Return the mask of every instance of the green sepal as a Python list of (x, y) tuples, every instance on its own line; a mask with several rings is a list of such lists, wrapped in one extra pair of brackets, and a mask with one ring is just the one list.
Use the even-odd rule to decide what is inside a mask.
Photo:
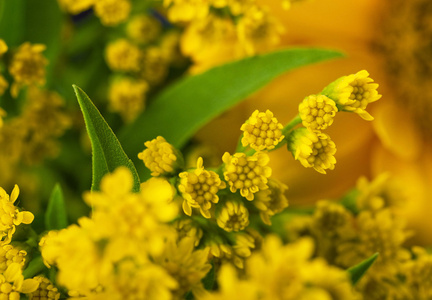
[(358, 264), (348, 269), (347, 270), (350, 276), (352, 284), (354, 285), (362, 278), (378, 257), (380, 253), (375, 253), (370, 257)]
[(64, 199), (63, 193), (60, 185), (56, 184), (52, 191), (49, 201), (47, 209), (45, 215), (45, 226), (46, 230), (59, 230), (67, 227), (68, 225), (67, 214)]

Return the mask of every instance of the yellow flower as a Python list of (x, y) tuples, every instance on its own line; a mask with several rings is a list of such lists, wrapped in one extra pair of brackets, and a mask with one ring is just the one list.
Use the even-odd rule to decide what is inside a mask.
[(334, 101), (327, 97), (323, 95), (310, 95), (303, 100), (299, 105), (299, 114), (302, 120), (302, 124), (311, 131), (318, 131), (323, 130), (330, 126), (333, 122), (333, 118), (334, 118), (338, 110)]
[(229, 232), (234, 231), (244, 230), (249, 224), (249, 213), (246, 207), (241, 203), (233, 201), (227, 201), (223, 206), (219, 212), (216, 219), (218, 226)]
[(269, 50), (276, 46), (280, 41), (280, 36), (284, 31), (283, 27), (276, 18), (275, 18), (267, 11), (263, 9), (262, 10), (256, 7), (253, 7), (247, 11), (238, 22), (237, 27), (238, 38), (245, 51), (249, 55), (251, 55)]
[(195, 19), (201, 19), (207, 16), (209, 9), (209, 0), (164, 0), (163, 3), (165, 7), (168, 7), (168, 19), (172, 22), (187, 22), (191, 21)]
[(23, 211), (19, 211), (17, 207), (14, 206), (14, 202), (17, 200), (19, 193), (19, 189), (16, 184), (9, 198), (9, 196), (4, 189), (0, 187), (0, 229), (1, 241), (2, 245), (10, 243), (12, 236), (15, 231), (17, 226), (21, 224), (29, 224), (33, 222), (34, 216), (31, 212)]
[(33, 44), (26, 42), (19, 47), (13, 56), (9, 66), (9, 72), (14, 79), (11, 89), (11, 93), (13, 97), (17, 97), (20, 89), (25, 85), (36, 84), (43, 85), (45, 82), (45, 68), (48, 63), (47, 59), (42, 54), (46, 47), (41, 44)]
[(148, 84), (144, 81), (138, 81), (132, 80), (128, 78), (124, 78), (112, 82), (109, 91), (108, 100), (109, 98), (109, 106), (110, 110), (116, 112), (120, 113), (121, 117), (127, 122), (131, 122), (144, 110), (145, 104), (145, 95), (148, 89)]
[(211, 216), (210, 210), (212, 207), (212, 203), (218, 203), (219, 199), (217, 192), (226, 187), (226, 183), (222, 181), (217, 173), (205, 170), (203, 166), (203, 160), (200, 156), (197, 161), (197, 168), (192, 172), (183, 172), (179, 174), (180, 179), (180, 183), (178, 187), (179, 191), (181, 192), (184, 199), (183, 204), (184, 213), (190, 216), (192, 213), (192, 208), (199, 208), (202, 215), (206, 218), (210, 218)]
[(60, 7), (70, 13), (75, 15), (80, 13), (89, 9), (93, 6), (96, 1), (94, 0), (58, 0)]
[(194, 250), (194, 240), (189, 238), (184, 238), (177, 243), (171, 240), (167, 242), (164, 252), (161, 255), (154, 258), (156, 264), (158, 264), (164, 268), (178, 283), (178, 287), (174, 290), (173, 295), (175, 299), (179, 299), (183, 297), (187, 291), (191, 291), (196, 296), (205, 292), (201, 281), (212, 267), (208, 262), (208, 249), (204, 250)]
[(21, 269), (21, 265), (17, 263), (11, 263), (4, 273), (0, 274), (0, 299), (20, 300), (20, 293), (25, 293), (25, 294), (33, 292), (38, 288), (39, 282), (33, 279), (24, 279)]
[(247, 156), (243, 153), (236, 153), (232, 156), (227, 152), (223, 155), (222, 159), (225, 164), (224, 171), (224, 177), (230, 186), (230, 190), (234, 193), (239, 190), (242, 197), (244, 197), (251, 202), (254, 198), (254, 194), (261, 190), (264, 190), (268, 188), (267, 183), (272, 171), (270, 167), (267, 166), (269, 159), (268, 154), (261, 152), (256, 152), (251, 156)]
[(162, 137), (158, 135), (158, 137), (150, 141), (145, 142), (144, 144), (147, 148), (138, 154), (138, 158), (142, 160), (148, 169), (152, 172), (151, 175), (154, 176), (167, 175), (172, 173), (178, 168), (182, 165), (182, 159), (179, 155), (178, 151)]
[(384, 209), (375, 213), (368, 211), (361, 212), (357, 217), (355, 222), (356, 234), (352, 237), (340, 241), (337, 247), (337, 253), (336, 262), (343, 267), (349, 267), (357, 264), (377, 252), (379, 253), (379, 257), (373, 267), (377, 269), (383, 269), (390, 274), (399, 268), (401, 263), (409, 258), (409, 252), (401, 246), (411, 234), (405, 229), (405, 225), (403, 220), (396, 216), (388, 209)]
[(196, 247), (200, 243), (201, 239), (203, 236), (203, 232), (200, 227), (199, 228), (197, 224), (195, 224), (193, 220), (189, 218), (185, 219), (180, 219), (176, 220), (173, 224), (173, 226), (176, 230), (178, 235), (178, 240), (180, 240), (184, 238), (190, 238), (194, 240), (194, 246)]
[(326, 87), (321, 93), (325, 95), (336, 102), (340, 106), (342, 110), (354, 112), (364, 119), (370, 121), (374, 119), (366, 110), (368, 104), (376, 101), (382, 97), (377, 92), (378, 84), (372, 82), (374, 81), (369, 76), (369, 74), (365, 69), (354, 74), (341, 77)]
[(164, 50), (159, 47), (152, 46), (145, 49), (143, 56), (142, 62), (140, 68), (140, 73), (143, 78), (151, 84), (155, 85), (161, 82), (166, 76), (168, 72), (168, 61), (165, 55)]
[(284, 136), (282, 134), (283, 125), (274, 117), (272, 112), (268, 110), (264, 113), (257, 110), (252, 113), (252, 115), (240, 128), (243, 132), (243, 137), (241, 141), (243, 146), (245, 147), (249, 145), (256, 151), (266, 150), (270, 150), (274, 148), (279, 142), (283, 140)]
[(7, 244), (0, 247), (0, 273), (4, 273), (8, 266), (12, 264), (12, 263), (16, 263), (23, 267), (25, 263), (26, 259), (27, 252), (17, 247), (15, 247), (9, 244)]
[(57, 288), (54, 286), (50, 280), (42, 276), (37, 276), (32, 279), (39, 283), (39, 285), (37, 289), (28, 295), (30, 300), (37, 300), (41, 299), (50, 300), (57, 300), (59, 299), (61, 295)]
[(127, 26), (127, 33), (129, 37), (138, 43), (144, 44), (149, 43), (155, 40), (160, 35), (162, 28), (161, 23), (155, 18), (149, 15), (142, 14), (134, 16), (128, 23)]
[(411, 260), (404, 265), (404, 271), (403, 273), (406, 277), (406, 282), (410, 289), (410, 293), (414, 299), (428, 299), (432, 298), (432, 283), (430, 274), (432, 274), (432, 255), (423, 248), (419, 247), (414, 247), (413, 251), (416, 257), (416, 259)]
[(341, 234), (346, 228), (351, 226), (353, 219), (352, 215), (340, 204), (325, 200), (320, 200), (322, 201), (317, 202), (315, 211), (313, 217), (311, 227), (315, 234), (321, 236), (325, 239), (331, 238)]
[(129, 16), (131, 9), (131, 4), (129, 0), (97, 0), (94, 4), (95, 15), (99, 17), (103, 25), (108, 26), (115, 26), (127, 20)]
[(254, 205), (260, 210), (260, 216), (263, 222), (268, 225), (272, 225), (271, 224), (270, 216), (271, 217), (278, 213), (283, 211), (288, 205), (288, 201), (285, 194), (288, 189), (286, 185), (280, 182), (275, 179), (270, 178), (268, 182), (269, 189), (262, 191), (258, 192), (254, 201)]
[(0, 39), (0, 57), (5, 53), (8, 51), (8, 47), (4, 40), (2, 39)]
[(139, 48), (127, 40), (125, 39), (119, 39), (111, 43), (106, 47), (105, 57), (108, 65), (112, 70), (116, 71), (131, 72), (135, 72), (139, 70), (139, 64), (142, 58), (142, 54)]
[(326, 174), (326, 169), (334, 170), (336, 160), (334, 156), (336, 151), (336, 147), (334, 143), (327, 134), (318, 132), (319, 133), (312, 132), (305, 128), (300, 128), (293, 131), (288, 138), (288, 148), (293, 154), (295, 159), (300, 161), (303, 166), (307, 168), (312, 167), (321, 174)]

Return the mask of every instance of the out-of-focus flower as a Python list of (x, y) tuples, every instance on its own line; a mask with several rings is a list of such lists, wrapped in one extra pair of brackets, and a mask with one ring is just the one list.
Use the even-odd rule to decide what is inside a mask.
[(235, 193), (239, 189), (241, 196), (252, 202), (254, 198), (254, 194), (261, 190), (264, 190), (268, 188), (267, 183), (272, 171), (270, 167), (268, 167), (269, 159), (268, 155), (263, 152), (257, 152), (251, 156), (247, 156), (243, 153), (236, 153), (232, 156), (227, 152), (223, 155), (222, 159), (225, 164), (224, 172), (224, 176), (230, 187), (231, 192)]
[(187, 22), (191, 21), (195, 19), (201, 19), (207, 16), (209, 9), (210, 4), (208, 0), (164, 0), (163, 4), (168, 8), (168, 17), (170, 21), (175, 22)]
[(0, 57), (5, 53), (8, 51), (8, 47), (4, 40), (2, 39), (0, 39)]
[(179, 219), (174, 222), (173, 225), (176, 230), (178, 234), (178, 240), (180, 240), (186, 237), (191, 238), (195, 241), (194, 244), (197, 247), (200, 242), (200, 241), (203, 236), (203, 231), (194, 222), (191, 218), (187, 218), (185, 219)]
[(131, 2), (128, 0), (97, 0), (94, 4), (94, 9), (95, 13), (100, 19), (102, 24), (106, 26), (115, 26), (127, 20), (129, 16), (131, 9)]
[(155, 18), (149, 15), (142, 14), (134, 16), (128, 23), (127, 26), (127, 33), (129, 37), (138, 43), (144, 44), (149, 43), (153, 41), (158, 37), (161, 32), (162, 28), (161, 23)]
[(92, 6), (96, 1), (94, 0), (58, 0), (60, 7), (70, 13), (75, 15), (87, 10), (91, 8)]
[(114, 112), (118, 112), (122, 118), (126, 122), (130, 122), (134, 120), (144, 109), (145, 105), (145, 95), (148, 89), (148, 84), (144, 81), (138, 81), (127, 78), (122, 78), (111, 83), (108, 96), (109, 102), (109, 109)]
[(149, 83), (154, 85), (160, 83), (164, 79), (168, 72), (168, 61), (163, 50), (159, 47), (153, 46), (145, 49), (143, 56), (142, 62), (140, 66), (140, 75)]
[(14, 79), (11, 89), (11, 93), (13, 97), (17, 97), (20, 89), (24, 86), (34, 84), (43, 85), (45, 82), (45, 68), (48, 63), (48, 61), (42, 54), (46, 47), (41, 44), (33, 44), (26, 42), (19, 47), (14, 54), (9, 66), (9, 72)]
[(7, 88), (8, 88), (9, 84), (5, 78), (3, 77), (5, 76), (0, 75), (0, 96), (3, 95)]
[(6, 113), (1, 107), (0, 109), (0, 130), (3, 126), (3, 121), (4, 123), (3, 118), (5, 115), (6, 117)]
[(137, 72), (139, 69), (139, 63), (142, 58), (142, 54), (139, 48), (127, 40), (125, 39), (119, 39), (107, 45), (105, 56), (108, 66), (114, 71), (133, 72)]
[(278, 213), (283, 211), (288, 205), (288, 201), (285, 195), (285, 193), (288, 188), (286, 185), (271, 177), (268, 182), (269, 189), (262, 191), (258, 192), (255, 197), (254, 204), (260, 211), (260, 216), (263, 222), (268, 225), (272, 225), (271, 224), (270, 216), (271, 217)]

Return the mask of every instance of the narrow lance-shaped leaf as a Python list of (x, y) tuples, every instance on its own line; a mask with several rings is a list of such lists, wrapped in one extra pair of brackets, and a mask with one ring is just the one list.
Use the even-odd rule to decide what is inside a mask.
[(45, 214), (45, 224), (46, 230), (57, 230), (65, 228), (68, 226), (67, 215), (63, 194), (62, 190), (59, 184), (56, 184), (51, 194), (48, 205), (47, 210)]
[(118, 166), (125, 166), (131, 171), (134, 180), (133, 191), (138, 192), (140, 188), (140, 180), (134, 165), (124, 152), (120, 143), (115, 135), (98, 110), (89, 98), (80, 88), (75, 85), (73, 85), (77, 98), (83, 114), (86, 126), (92, 145), (92, 160), (93, 172), (92, 185), (91, 190), (99, 190), (100, 182), (103, 176), (108, 173), (113, 172)]
[(206, 123), (264, 86), (278, 76), (287, 71), (310, 64), (342, 56), (340, 52), (318, 49), (290, 49), (273, 52), (268, 54), (247, 58), (217, 67), (195, 76), (188, 77), (167, 88), (153, 101), (136, 121), (119, 133), (119, 138), (127, 151), (135, 157), (136, 153), (142, 151), (143, 143), (160, 135), (176, 147), (182, 147), (193, 134)]
[(363, 277), (366, 272), (372, 265), (378, 257), (379, 253), (376, 253), (372, 255), (372, 256), (358, 264), (348, 269), (347, 271), (350, 275), (352, 284), (354, 285)]

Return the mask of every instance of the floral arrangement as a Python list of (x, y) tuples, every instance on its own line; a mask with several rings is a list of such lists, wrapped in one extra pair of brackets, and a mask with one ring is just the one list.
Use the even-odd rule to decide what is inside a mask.
[[(432, 6), (426, 1), (380, 1), (378, 7), (383, 24), (373, 44), (384, 65), (370, 64), (337, 42), (310, 41), (309, 27), (322, 34), (331, 28), (307, 26), (318, 15), (330, 10), (337, 23), (344, 18), (343, 10), (361, 3), (341, 4), (339, 0), (306, 1), (212, 0), (48, 0), (44, 2), (13, 0), (0, 3), (0, 299), (257, 299), (345, 300), (350, 299), (432, 299), (431, 225), (424, 213), (430, 205), (430, 132), (430, 61), (424, 62), (432, 53), (419, 36), (430, 37)], [(395, 36), (403, 39), (398, 48), (405, 56), (395, 54)], [(425, 90), (420, 101), (415, 86)], [(381, 76), (377, 70), (388, 70), (388, 77)], [(409, 23), (414, 15), (419, 25)], [(346, 29), (353, 36), (356, 28)]]

